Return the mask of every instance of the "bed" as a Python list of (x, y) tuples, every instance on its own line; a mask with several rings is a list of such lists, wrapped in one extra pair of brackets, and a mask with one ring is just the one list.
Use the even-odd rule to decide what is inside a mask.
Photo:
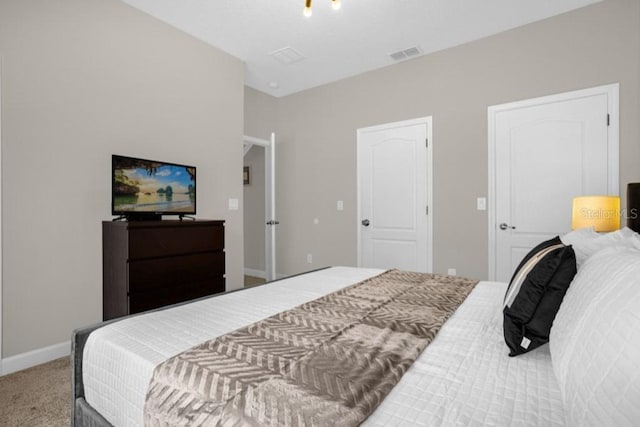
[[(504, 341), (502, 306), (507, 284), (482, 281), (477, 284), (387, 395), (362, 424), (371, 426), (402, 425), (422, 426), (485, 425), (499, 426), (630, 425), (640, 417), (640, 318), (637, 310), (640, 306), (640, 251), (628, 247), (602, 251), (586, 260), (566, 296), (552, 331), (551, 343), (517, 357), (509, 357)], [(79, 426), (132, 426), (144, 424), (145, 397), (155, 368), (164, 361), (203, 342), (384, 273), (384, 270), (343, 267), (333, 267), (247, 289), (101, 324), (75, 331), (73, 337), (73, 424)]]

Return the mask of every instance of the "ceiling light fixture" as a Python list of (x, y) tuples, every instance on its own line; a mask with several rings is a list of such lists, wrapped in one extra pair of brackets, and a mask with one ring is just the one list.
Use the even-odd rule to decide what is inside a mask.
[[(305, 0), (304, 16), (309, 17), (312, 15), (312, 11), (311, 7), (312, 3), (312, 0)], [(331, 5), (333, 10), (339, 10), (341, 7), (341, 0), (331, 0)]]

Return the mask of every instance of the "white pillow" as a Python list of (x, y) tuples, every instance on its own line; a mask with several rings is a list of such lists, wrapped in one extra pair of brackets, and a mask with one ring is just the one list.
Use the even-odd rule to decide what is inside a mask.
[(582, 228), (574, 230), (561, 237), (561, 241), (566, 245), (572, 245), (576, 256), (576, 267), (579, 269), (586, 259), (593, 254), (593, 242), (601, 236), (595, 231), (593, 227), (589, 227), (587, 228)]
[(595, 253), (607, 247), (616, 246), (632, 247), (640, 249), (640, 235), (627, 227), (610, 233), (598, 233), (592, 228), (583, 228), (575, 230), (561, 237), (561, 241), (566, 245), (572, 245), (576, 256), (576, 264), (578, 271), (586, 260)]
[(552, 363), (563, 397), (569, 425), (621, 425), (631, 425), (640, 419), (640, 251), (632, 248), (615, 246), (600, 251), (589, 258), (578, 273), (568, 290), (552, 326), (550, 336), (550, 348)]

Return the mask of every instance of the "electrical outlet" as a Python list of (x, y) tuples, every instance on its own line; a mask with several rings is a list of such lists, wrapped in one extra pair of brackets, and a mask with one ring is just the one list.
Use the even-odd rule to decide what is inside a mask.
[(338, 200), (337, 203), (337, 210), (339, 211), (343, 211), (344, 209), (344, 204), (342, 200)]
[(307, 263), (311, 264), (313, 262), (312, 258), (312, 254), (307, 254)]
[(451, 276), (456, 276), (457, 272), (455, 268), (449, 268), (447, 274)]

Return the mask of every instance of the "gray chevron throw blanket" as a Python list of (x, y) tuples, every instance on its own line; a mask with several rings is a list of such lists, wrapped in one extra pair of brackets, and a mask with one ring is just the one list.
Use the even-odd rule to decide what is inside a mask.
[(431, 342), (442, 325), (465, 299), (477, 282), (465, 278), (390, 270), (382, 274), (206, 342), (171, 358), (156, 367), (148, 391), (144, 410), (145, 426), (354, 426), (364, 421), (387, 395), (427, 345)]

